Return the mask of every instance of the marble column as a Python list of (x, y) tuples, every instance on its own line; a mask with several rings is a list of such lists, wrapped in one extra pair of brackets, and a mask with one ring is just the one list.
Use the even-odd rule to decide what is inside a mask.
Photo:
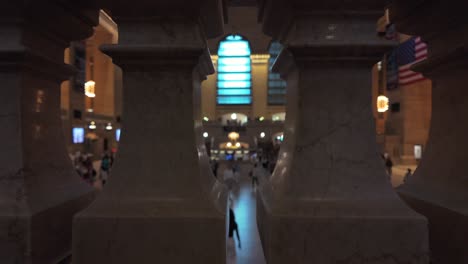
[(430, 247), (434, 263), (446, 263), (457, 264), (468, 263), (468, 174), (466, 165), (468, 156), (465, 149), (468, 145), (468, 125), (466, 121), (468, 114), (468, 91), (466, 87), (468, 68), (468, 26), (465, 20), (468, 4), (455, 1), (441, 2), (421, 1), (421, 8), (414, 8), (412, 3), (404, 1), (394, 1), (391, 11), (392, 20), (396, 23), (397, 30), (407, 34), (421, 36), (423, 40), (428, 43), (429, 49), (428, 59), (415, 66), (415, 70), (420, 72), (433, 81), (432, 92), (432, 114), (430, 134), (423, 158), (413, 176), (398, 190), (400, 195), (417, 211), (426, 216), (429, 221)]
[(287, 83), (287, 96), (285, 138), (275, 170), (269, 180), (262, 180), (258, 202), (258, 223), (266, 259), (269, 264), (284, 263), (380, 263), (428, 263), (427, 224), (425, 218), (414, 212), (402, 202), (392, 188), (376, 146), (376, 134), (372, 113), (371, 68), (391, 46), (385, 41), (376, 37), (376, 21), (383, 13), (383, 7), (374, 1), (345, 2), (341, 1), (329, 1), (318, 4), (305, 1), (264, 1), (262, 13), (264, 32), (282, 41), (286, 48), (275, 62), (274, 71), (280, 72)]
[(226, 213), (227, 197), (225, 189), (215, 180), (209, 168), (207, 155), (202, 142), (200, 106), (200, 81), (214, 70), (206, 50), (206, 36), (220, 34), (211, 30), (220, 15), (216, 12), (200, 17), (200, 1), (186, 3), (183, 10), (178, 8), (172, 9), (157, 1), (143, 2), (130, 14), (115, 5), (109, 5), (119, 27), (119, 45), (101, 47), (123, 70), (123, 99), (122, 134), (119, 149), (109, 183), (94, 203), (76, 217), (74, 225), (73, 264), (110, 263), (114, 264), (143, 263), (206, 263), (211, 264), (226, 263)]
[(42, 1), (28, 2), (11, 1), (0, 5), (0, 84), (2, 95), (0, 99), (0, 121), (1, 133), (0, 144), (2, 148), (0, 155), (0, 262), (7, 264), (19, 263), (40, 264), (49, 264), (56, 263), (71, 253), (72, 218), (74, 214), (88, 205), (94, 197), (94, 190), (82, 181), (74, 169), (67, 153), (61, 121), (60, 100), (60, 83), (73, 75), (73, 67), (64, 64), (64, 50), (72, 40), (84, 39), (92, 34), (92, 27), (97, 23), (98, 12), (88, 12), (72, 5), (67, 8)]

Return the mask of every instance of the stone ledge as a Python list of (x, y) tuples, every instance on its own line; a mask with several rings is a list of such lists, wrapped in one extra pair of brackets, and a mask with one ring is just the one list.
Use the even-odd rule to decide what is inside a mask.
[(277, 215), (268, 211), (262, 202), (259, 202), (258, 211), (258, 223), (262, 239), (265, 254), (270, 264), (291, 263), (318, 263), (322, 264), (335, 263), (364, 263), (368, 264), (392, 263), (428, 263), (429, 253), (427, 246), (427, 224), (423, 217), (416, 216), (412, 217), (398, 216), (380, 216), (316, 215)]
[(174, 68), (174, 67), (193, 70), (193, 67), (196, 66), (200, 57), (205, 51), (202, 47), (184, 46), (169, 46), (147, 45), (103, 45), (101, 48), (102, 52), (112, 57), (114, 63), (120, 66), (127, 71), (145, 70), (152, 69), (161, 69)]
[(429, 234), (431, 253), (434, 263), (446, 263), (455, 264), (468, 263), (468, 252), (467, 248), (468, 242), (468, 227), (466, 224), (468, 220), (468, 214), (453, 210), (422, 199), (408, 193), (403, 193), (399, 192), (400, 196), (415, 210), (429, 218)]

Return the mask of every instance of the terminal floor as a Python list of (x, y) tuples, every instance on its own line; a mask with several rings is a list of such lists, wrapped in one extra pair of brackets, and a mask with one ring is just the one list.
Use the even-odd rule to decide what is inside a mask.
[[(256, 194), (251, 185), (251, 181), (248, 174), (252, 166), (244, 163), (240, 167), (240, 175), (239, 180), (240, 184), (238, 192), (233, 192), (234, 202), (232, 207), (235, 213), (236, 220), (238, 224), (239, 232), (241, 240), (241, 248), (237, 248), (237, 239), (235, 246), (228, 241), (228, 250), (227, 254), (228, 258), (227, 264), (265, 264), (266, 262), (264, 258), (263, 251), (258, 232), (256, 221)], [(222, 179), (222, 169), (218, 175)]]

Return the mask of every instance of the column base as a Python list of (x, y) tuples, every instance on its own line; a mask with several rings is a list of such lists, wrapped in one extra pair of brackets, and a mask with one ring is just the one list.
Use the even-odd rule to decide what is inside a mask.
[(166, 200), (154, 201), (137, 201), (116, 203), (111, 201), (103, 202), (95, 203), (87, 210), (76, 216), (74, 224), (73, 259), (73, 264), (96, 264), (101, 263), (124, 264), (132, 263), (147, 264), (161, 263), (182, 264), (190, 263), (217, 264), (226, 263), (226, 219), (223, 214), (211, 208), (200, 206), (200, 203), (189, 201)]
[(394, 208), (386, 206), (389, 210), (372, 208), (366, 211), (365, 206), (358, 205), (354, 207), (350, 201), (334, 201), (329, 205), (320, 202), (295, 208), (291, 207), (285, 211), (273, 212), (266, 205), (263, 200), (259, 199), (257, 213), (259, 227), (266, 259), (269, 264), (295, 263), (346, 264), (355, 264), (409, 263), (416, 264), (429, 263), (429, 254), (427, 246), (427, 224), (424, 218), (412, 213), (398, 213), (398, 207)]
[(458, 211), (453, 210), (419, 198), (409, 193), (404, 193), (400, 192), (399, 194), (403, 200), (417, 212), (427, 217), (429, 221), (429, 237), (432, 260), (436, 263), (465, 264), (468, 263), (468, 214)]
[(58, 263), (71, 254), (71, 246), (73, 216), (88, 205), (95, 197), (95, 192), (90, 190), (80, 196), (65, 200), (55, 206), (46, 208), (39, 208), (32, 209), (27, 203), (29, 202), (19, 200), (15, 203), (6, 206), (0, 215), (0, 234), (5, 234), (0, 237), (0, 258), (2, 263), (52, 264)]

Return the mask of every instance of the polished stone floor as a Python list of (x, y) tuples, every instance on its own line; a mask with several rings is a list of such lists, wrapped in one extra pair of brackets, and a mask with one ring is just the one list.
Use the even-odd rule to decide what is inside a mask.
[[(230, 243), (228, 243), (228, 264), (265, 264), (265, 261), (261, 244), (256, 223), (256, 194), (251, 185), (251, 180), (248, 176), (248, 173), (251, 169), (253, 165), (244, 163), (240, 165), (240, 175), (239, 180), (240, 184), (239, 189), (233, 196), (234, 203), (233, 207), (238, 225), (241, 242), (241, 250), (237, 246), (237, 239), (236, 242), (235, 247)], [(222, 166), (220, 166), (219, 177), (222, 177)]]
[(414, 173), (417, 167), (416, 165), (395, 165), (392, 169), (392, 175), (391, 180), (392, 186), (396, 188), (397, 187), (404, 183), (404, 177), (407, 172), (407, 169), (411, 169), (412, 171), (412, 173)]

